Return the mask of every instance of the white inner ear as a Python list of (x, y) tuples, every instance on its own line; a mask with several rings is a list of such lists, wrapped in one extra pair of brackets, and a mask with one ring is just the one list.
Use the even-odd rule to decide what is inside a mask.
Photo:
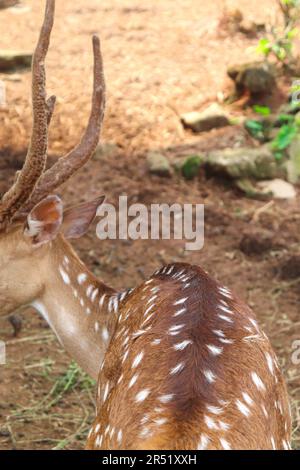
[(24, 235), (29, 237), (33, 237), (37, 235), (42, 231), (44, 223), (43, 221), (36, 220), (32, 218), (31, 214), (29, 214), (27, 220), (28, 227), (24, 230)]

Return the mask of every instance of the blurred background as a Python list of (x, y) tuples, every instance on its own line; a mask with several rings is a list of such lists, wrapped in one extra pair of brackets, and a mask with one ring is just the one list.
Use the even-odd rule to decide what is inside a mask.
[[(200, 252), (186, 252), (184, 240), (129, 241), (99, 241), (94, 230), (74, 244), (80, 255), (96, 275), (115, 287), (121, 289), (137, 285), (164, 263), (182, 261), (199, 264), (234, 291), (253, 308), (276, 350), (288, 385), (293, 415), (293, 446), (300, 449), (300, 365), (293, 358), (293, 346), (300, 337), (300, 259), (299, 202), (300, 148), (299, 131), (300, 119), (298, 97), (300, 72), (298, 27), (299, 5), (297, 0), (214, 0), (210, 2), (191, 0), (78, 0), (57, 2), (56, 17), (47, 64), (48, 94), (57, 94), (58, 100), (50, 130), (49, 165), (75, 145), (88, 122), (92, 84), (92, 58), (91, 37), (95, 32), (101, 36), (107, 86), (107, 107), (101, 143), (92, 159), (61, 191), (66, 206), (106, 194), (108, 202), (117, 204), (119, 195), (128, 195), (129, 203), (205, 203), (205, 246)], [(66, 354), (44, 321), (34, 312), (28, 310), (0, 320), (0, 338), (7, 344), (7, 364), (0, 367), (0, 449), (81, 449), (94, 415), (95, 385)], [(15, 171), (22, 167), (31, 129), (30, 83), (30, 61), (42, 20), (44, 3), (31, 0), (0, 0), (0, 195), (11, 185)]]

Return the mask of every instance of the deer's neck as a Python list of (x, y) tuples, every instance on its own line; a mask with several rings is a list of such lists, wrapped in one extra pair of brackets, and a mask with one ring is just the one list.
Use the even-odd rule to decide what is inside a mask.
[(92, 378), (97, 378), (101, 364), (111, 336), (116, 326), (117, 318), (117, 312), (113, 307), (116, 300), (116, 292), (97, 279), (79, 259), (68, 243), (63, 241), (58, 246), (54, 246), (44, 269), (44, 276), (45, 280), (43, 292), (32, 302), (32, 306), (41, 313), (53, 330), (61, 343), (71, 356)]

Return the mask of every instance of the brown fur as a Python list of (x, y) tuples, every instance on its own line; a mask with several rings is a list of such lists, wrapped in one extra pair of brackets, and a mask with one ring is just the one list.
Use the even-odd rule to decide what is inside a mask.
[[(249, 318), (256, 320), (253, 312), (235, 297), (228, 299), (221, 295), (217, 283), (198, 267), (177, 264), (173, 274), (182, 270), (188, 275), (190, 286), (184, 290), (180, 281), (166, 274), (156, 274), (148, 289), (144, 283), (134, 291), (121, 306), (120, 316), (130, 312), (126, 321), (122, 318), (118, 324), (109, 346), (102, 371), (99, 378), (98, 413), (87, 445), (88, 449), (99, 448), (96, 443), (97, 436), (102, 436), (101, 449), (197, 449), (202, 433), (209, 439), (208, 449), (222, 449), (221, 438), (225, 439), (233, 449), (272, 449), (272, 437), (277, 448), (283, 448), (283, 440), (289, 442), (291, 427), (289, 407), (285, 385), (270, 344), (265, 335), (255, 329)], [(151, 295), (150, 288), (160, 287), (155, 303), (154, 314), (149, 321), (150, 328), (136, 337), (135, 332), (142, 329), (147, 299)], [(229, 324), (217, 316), (217, 306), (223, 297), (232, 310), (234, 322)], [(175, 300), (186, 297), (186, 312), (177, 317), (173, 317)], [(213, 330), (222, 330), (227, 338), (234, 340), (233, 344), (221, 344)], [(251, 372), (257, 373), (264, 383), (265, 390), (258, 389), (251, 378)], [(208, 344), (223, 346), (222, 354), (215, 356), (209, 353)], [(186, 324), (176, 336), (169, 335), (168, 330), (173, 324)], [(149, 395), (144, 401), (137, 403), (134, 398), (140, 390), (150, 390)], [(235, 404), (238, 399), (250, 410), (249, 418), (240, 412)], [(183, 350), (177, 351), (173, 349), (174, 344), (184, 340), (193, 341)], [(207, 369), (213, 371), (216, 377), (215, 382), (209, 383), (202, 372)], [(181, 372), (170, 376), (170, 369), (182, 361), (185, 365)], [(134, 359), (142, 350), (145, 354), (140, 364), (133, 369), (132, 364)], [(174, 393), (174, 398), (164, 405), (159, 400), (159, 396)], [(272, 358), (274, 370), (273, 376), (267, 366), (266, 351)], [(242, 392), (248, 393), (253, 401), (252, 406), (245, 404)], [(219, 415), (208, 412), (207, 405), (222, 409)], [(127, 336), (128, 357), (122, 363), (125, 349), (122, 345)], [(108, 382), (110, 390), (107, 399), (103, 404), (104, 387)], [(137, 381), (129, 388), (129, 382), (135, 373), (139, 374)], [(213, 420), (213, 430), (206, 425), (205, 416)], [(231, 427), (223, 431), (218, 424), (220, 420)], [(122, 444), (117, 442), (118, 430), (122, 430)], [(161, 339), (160, 344), (152, 345), (153, 339)], [(100, 430), (95, 433), (96, 425), (100, 423)], [(161, 418), (167, 421), (162, 424), (157, 424)], [(266, 409), (268, 416), (264, 414), (262, 406)], [(251, 327), (252, 333), (244, 328)], [(122, 373), (123, 379), (117, 383)], [(124, 328), (129, 330), (123, 334)], [(163, 407), (163, 411), (155, 410)]]

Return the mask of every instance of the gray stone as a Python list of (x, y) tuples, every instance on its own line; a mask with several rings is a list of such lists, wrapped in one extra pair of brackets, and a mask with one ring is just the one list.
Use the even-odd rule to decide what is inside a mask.
[(289, 182), (294, 184), (298, 182), (300, 177), (300, 136), (296, 136), (290, 145), (288, 149), (288, 154), (289, 158), (287, 162), (286, 161), (287, 174), (287, 178)]
[(277, 162), (272, 152), (268, 146), (266, 145), (257, 148), (239, 148), (233, 149), (229, 148), (222, 150), (214, 151), (209, 153), (206, 158), (205, 163), (213, 172), (222, 173), (231, 178), (236, 179), (243, 179), (252, 178), (256, 180), (271, 179), (278, 177), (286, 177), (286, 171), (284, 166)]
[(193, 132), (198, 133), (208, 131), (215, 128), (218, 128), (230, 125), (230, 121), (229, 117), (221, 106), (216, 103), (214, 103), (201, 112), (193, 112), (185, 113), (181, 115), (181, 121), (184, 127), (184, 128), (191, 129)]
[(257, 185), (262, 192), (271, 196), (277, 199), (294, 199), (296, 196), (296, 192), (294, 187), (292, 184), (281, 179), (275, 179), (270, 181), (262, 181), (257, 183)]
[(0, 50), (0, 72), (8, 72), (13, 71), (17, 68), (30, 68), (32, 60), (32, 53), (30, 52), (19, 51), (7, 50)]
[(158, 152), (150, 151), (147, 155), (147, 162), (148, 168), (150, 172), (151, 173), (159, 176), (170, 177), (172, 173), (170, 164), (167, 158), (162, 154)]
[(269, 94), (273, 90), (276, 83), (274, 66), (266, 61), (261, 62), (256, 62), (237, 65), (234, 65), (228, 68), (227, 72), (229, 77), (234, 81), (236, 90), (238, 95), (242, 94), (246, 91), (250, 92), (251, 95), (264, 94)]
[(0, 0), (0, 10), (2, 9), (11, 7), (17, 5), (19, 2), (19, 0)]

